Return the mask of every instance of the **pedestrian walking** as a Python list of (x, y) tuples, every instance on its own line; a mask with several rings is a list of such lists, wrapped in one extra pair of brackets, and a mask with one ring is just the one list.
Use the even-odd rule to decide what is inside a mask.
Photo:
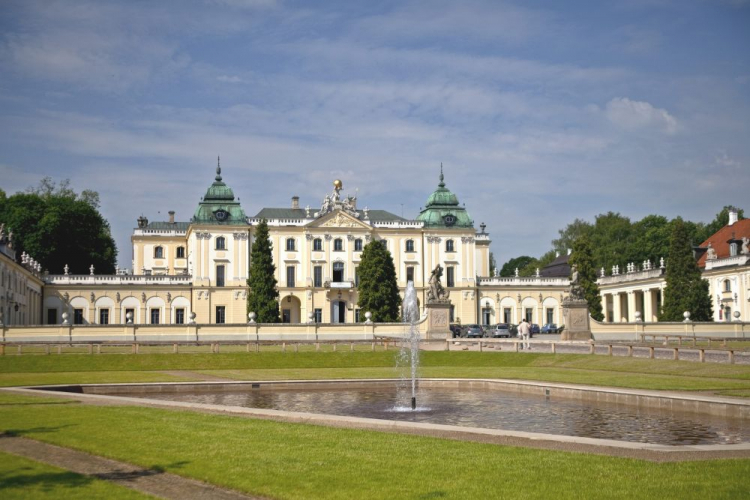
[(524, 318), (518, 327), (518, 332), (521, 337), (522, 341), (522, 349), (530, 350), (530, 345), (529, 341), (530, 333), (530, 326), (526, 319)]

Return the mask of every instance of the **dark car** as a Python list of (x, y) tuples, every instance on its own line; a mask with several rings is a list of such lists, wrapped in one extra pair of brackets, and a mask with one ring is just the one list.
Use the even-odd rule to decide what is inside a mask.
[(545, 334), (554, 334), (559, 333), (557, 325), (553, 323), (548, 323), (541, 327), (540, 333)]
[(482, 326), (475, 324), (473, 325), (468, 325), (466, 329), (465, 338), (480, 338), (485, 336), (485, 332)]
[(460, 324), (450, 324), (449, 327), (450, 330), (453, 338), (457, 338), (462, 336), (462, 328)]
[(540, 326), (537, 324), (531, 324), (530, 327), (530, 334), (532, 335), (541, 333), (540, 332)]
[(490, 332), (490, 336), (496, 338), (511, 338), (511, 332), (510, 325), (505, 323), (501, 323), (496, 325)]

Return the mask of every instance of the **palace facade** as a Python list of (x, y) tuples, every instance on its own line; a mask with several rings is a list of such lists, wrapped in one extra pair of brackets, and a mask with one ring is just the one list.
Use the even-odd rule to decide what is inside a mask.
[(344, 195), (341, 181), (335, 181), (332, 192), (323, 196), (321, 206), (300, 208), (296, 195), (285, 208), (262, 208), (254, 216), (248, 216), (217, 168), (216, 175), (189, 221), (176, 221), (174, 212), (170, 212), (169, 220), (152, 222), (140, 216), (132, 235), (132, 270), (120, 270), (114, 275), (97, 275), (93, 266), (88, 275), (40, 274), (30, 281), (39, 288), (40, 300), (23, 306), (26, 316), (5, 316), (5, 324), (61, 324), (65, 312), (69, 323), (78, 324), (150, 324), (215, 323), (239, 324), (248, 322), (246, 283), (251, 265), (250, 252), (258, 222), (265, 219), (268, 223), (276, 268), (282, 322), (354, 323), (365, 319), (358, 307), (358, 267), (365, 244), (380, 240), (392, 254), (402, 294), (409, 280), (414, 282), (421, 305), (425, 303), (430, 273), (439, 263), (444, 269), (443, 284), (450, 293), (452, 322), (470, 324), (519, 323), (522, 316), (534, 323), (563, 323), (561, 304), (568, 280), (563, 277), (502, 278), (489, 276), (490, 236), (483, 223), (477, 227), (458, 197), (446, 187), (441, 167), (438, 186), (428, 197), (424, 209), (411, 220), (386, 211), (359, 206), (356, 197)]

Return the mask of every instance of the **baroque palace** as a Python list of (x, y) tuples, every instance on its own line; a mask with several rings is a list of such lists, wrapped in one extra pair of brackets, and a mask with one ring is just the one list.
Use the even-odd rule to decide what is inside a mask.
[[(414, 282), (421, 305), (425, 304), (431, 272), (439, 263), (444, 269), (443, 283), (449, 292), (451, 322), (466, 324), (519, 323), (522, 317), (533, 323), (564, 323), (561, 303), (569, 285), (567, 256), (562, 256), (532, 277), (489, 277), (490, 236), (482, 222), (477, 230), (469, 214), (445, 184), (441, 167), (438, 186), (416, 218), (409, 220), (386, 211), (357, 206), (357, 197), (343, 195), (342, 181), (335, 181), (332, 192), (324, 196), (320, 208), (301, 207), (295, 195), (287, 208), (264, 208), (249, 218), (216, 167), (216, 176), (189, 222), (176, 222), (172, 211), (168, 221), (152, 222), (140, 216), (132, 235), (133, 271), (119, 270), (115, 275), (99, 275), (92, 266), (88, 275), (49, 274), (29, 255), (16, 256), (11, 235), (0, 226), (0, 324), (7, 326), (62, 324), (64, 312), (72, 324), (186, 324), (239, 324), (248, 322), (246, 301), (251, 249), (256, 225), (264, 218), (268, 222), (279, 291), (281, 320), (288, 323), (352, 323), (361, 321), (365, 312), (358, 309), (358, 267), (364, 245), (374, 240), (382, 242), (392, 254), (402, 295), (409, 280)], [(731, 212), (729, 223), (696, 249), (697, 261), (710, 285), (715, 321), (746, 320), (750, 314), (750, 219), (738, 220), (736, 212)], [(630, 263), (626, 269), (613, 268), (610, 276), (602, 268), (599, 282), (606, 323), (655, 322), (663, 297), (666, 264), (662, 262)]]
[(374, 240), (382, 242), (392, 254), (402, 294), (409, 280), (414, 282), (421, 304), (425, 303), (431, 272), (439, 264), (444, 268), (443, 283), (449, 293), (451, 322), (491, 324), (501, 322), (519, 323), (522, 316), (534, 323), (563, 323), (561, 303), (569, 280), (565, 277), (498, 278), (489, 276), (490, 237), (482, 223), (477, 231), (469, 214), (445, 184), (441, 167), (437, 189), (429, 196), (423, 210), (412, 220), (381, 210), (358, 207), (356, 197), (343, 195), (342, 181), (335, 181), (332, 192), (324, 196), (320, 207), (301, 207), (295, 195), (287, 208), (263, 208), (254, 216), (248, 217), (217, 167), (215, 178), (188, 222), (177, 222), (172, 211), (168, 221), (151, 222), (140, 216), (132, 235), (133, 272), (119, 271), (114, 275), (98, 275), (92, 267), (88, 275), (43, 274), (31, 257), (24, 255), (17, 264), (11, 245), (5, 244), (0, 263), (3, 280), (0, 301), (0, 321), (8, 325), (61, 324), (64, 312), (72, 324), (124, 324), (131, 319), (136, 324), (244, 323), (248, 321), (246, 301), (251, 249), (256, 225), (264, 218), (268, 222), (276, 269), (282, 322), (354, 323), (364, 319), (365, 311), (358, 310), (357, 271), (364, 245)]

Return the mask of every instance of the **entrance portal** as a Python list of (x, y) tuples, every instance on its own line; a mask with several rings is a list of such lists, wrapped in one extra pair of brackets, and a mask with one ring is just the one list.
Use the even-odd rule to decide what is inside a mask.
[(346, 322), (346, 301), (332, 301), (331, 306), (331, 323), (337, 324), (341, 324)]

